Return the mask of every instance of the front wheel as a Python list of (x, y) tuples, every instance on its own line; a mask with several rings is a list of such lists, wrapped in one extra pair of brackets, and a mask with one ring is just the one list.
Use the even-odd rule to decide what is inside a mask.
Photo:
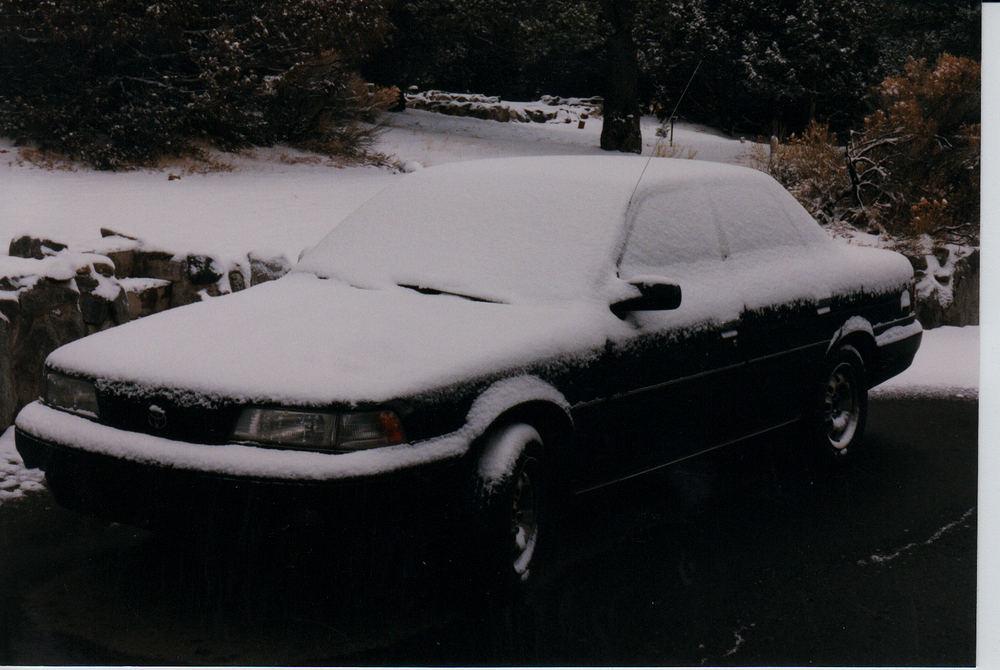
[(542, 442), (539, 432), (527, 424), (513, 424), (501, 428), (487, 438), (475, 475), (474, 523), (477, 540), (474, 555), (469, 558), (486, 572), (482, 575), (493, 587), (507, 591), (529, 581), (544, 530), (545, 493)]
[(855, 347), (845, 344), (828, 357), (824, 366), (823, 385), (820, 395), (817, 422), (817, 439), (821, 453), (835, 460), (840, 460), (855, 456), (861, 447), (867, 417), (868, 399), (867, 377), (863, 358)]

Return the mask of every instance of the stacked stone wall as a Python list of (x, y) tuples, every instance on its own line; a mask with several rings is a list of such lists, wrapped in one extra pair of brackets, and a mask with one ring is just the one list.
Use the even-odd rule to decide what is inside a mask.
[(148, 315), (228, 293), (280, 277), (292, 267), (289, 259), (251, 252), (245, 259), (225, 264), (207, 255), (178, 255), (146, 248), (142, 241), (102, 229), (103, 243), (91, 249), (74, 250), (59, 242), (26, 236), (11, 241), (8, 257), (0, 257), (0, 433), (12, 423), (19, 410), (42, 394), (44, 361), (53, 350), (76, 339)]

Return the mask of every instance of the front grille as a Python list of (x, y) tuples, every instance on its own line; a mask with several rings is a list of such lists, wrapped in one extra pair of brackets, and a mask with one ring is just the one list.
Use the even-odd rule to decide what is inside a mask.
[(232, 429), (240, 411), (240, 407), (230, 404), (219, 404), (212, 406), (195, 403), (182, 403), (165, 394), (128, 395), (106, 391), (97, 393), (101, 423), (123, 430), (148, 434), (186, 442), (206, 444), (221, 444), (229, 441)]

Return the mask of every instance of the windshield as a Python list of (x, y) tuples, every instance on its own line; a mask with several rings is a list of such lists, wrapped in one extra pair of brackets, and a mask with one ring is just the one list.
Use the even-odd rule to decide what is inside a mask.
[(397, 285), (497, 302), (586, 299), (593, 296), (613, 264), (629, 196), (642, 171), (643, 161), (630, 158), (559, 157), (536, 159), (501, 159), (450, 164), (410, 174), (355, 211), (305, 256), (295, 270), (338, 279), (363, 288)]

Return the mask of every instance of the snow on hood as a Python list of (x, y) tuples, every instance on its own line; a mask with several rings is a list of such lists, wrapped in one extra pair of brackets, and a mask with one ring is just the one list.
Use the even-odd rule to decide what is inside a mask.
[(506, 305), (475, 302), (452, 296), (429, 296), (399, 287), (370, 291), (299, 273), (245, 291), (155, 315), (99, 333), (60, 348), (49, 357), (48, 364), (61, 371), (153, 389), (178, 389), (204, 400), (223, 398), (237, 401), (312, 406), (338, 402), (376, 402), (409, 395), (546, 359), (599, 350), (615, 329), (625, 328), (605, 307), (579, 302), (559, 307), (551, 305)]

